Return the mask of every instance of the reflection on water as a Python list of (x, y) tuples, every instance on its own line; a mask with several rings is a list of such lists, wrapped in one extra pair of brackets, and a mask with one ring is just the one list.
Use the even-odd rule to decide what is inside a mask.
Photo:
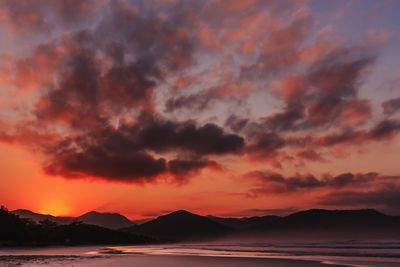
[(117, 254), (122, 255), (126, 254), (161, 255), (182, 255), (224, 257), (268, 258), (298, 259), (319, 261), (332, 264), (334, 263), (347, 264), (350, 266), (376, 266), (367, 263), (397, 263), (400, 267), (400, 243), (363, 243), (348, 242), (344, 243), (322, 243), (290, 244), (286, 243), (274, 244), (262, 244), (258, 243), (252, 244), (186, 244), (168, 245), (146, 246), (119, 246), (104, 248), (94, 251), (88, 253), (91, 255), (104, 255)]
[[(281, 243), (267, 244), (263, 243), (211, 244), (187, 244), (153, 245), (144, 246), (78, 247), (39, 248), (29, 249), (25, 248), (0, 250), (0, 266), (5, 263), (9, 266), (28, 266), (32, 267), (39, 266), (99, 266), (100, 262), (109, 260), (114, 262), (124, 260), (119, 266), (126, 266), (125, 264), (139, 259), (154, 260), (153, 257), (134, 257), (138, 255), (145, 255), (149, 256), (162, 255), (212, 257), (238, 258), (304, 260), (321, 262), (327, 264), (334, 264), (363, 267), (378, 266), (400, 266), (400, 243), (368, 243), (345, 242), (341, 243), (317, 243), (295, 244)], [(104, 266), (110, 266), (106, 262)], [(163, 266), (159, 264), (153, 266)]]

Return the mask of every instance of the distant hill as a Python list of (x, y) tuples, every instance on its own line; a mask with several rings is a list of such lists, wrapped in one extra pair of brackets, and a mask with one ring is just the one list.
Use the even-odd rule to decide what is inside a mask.
[(124, 216), (120, 214), (116, 213), (100, 213), (95, 211), (91, 211), (76, 218), (76, 219), (85, 223), (86, 224), (90, 224), (100, 226), (107, 228), (116, 230), (119, 229), (130, 227), (135, 225), (134, 223)]
[(271, 216), (273, 215), (263, 216), (246, 217), (240, 218), (230, 218), (218, 217), (210, 215), (206, 216), (216, 222), (234, 229), (238, 230), (250, 228), (262, 225), (276, 220), (280, 218), (279, 216)]
[(97, 225), (106, 228), (115, 230), (132, 226), (136, 225), (123, 215), (116, 213), (102, 213), (94, 211), (89, 212), (82, 215), (78, 217), (58, 217), (50, 215), (46, 215), (33, 212), (28, 210), (22, 209), (18, 209), (11, 212), (25, 219), (29, 219), (35, 222), (39, 222), (44, 220), (48, 220), (60, 224), (68, 224), (74, 221), (80, 221), (86, 224)]
[(46, 215), (33, 212), (29, 210), (23, 209), (18, 209), (11, 212), (19, 216), (20, 218), (29, 219), (35, 222), (39, 222), (42, 221), (47, 220), (60, 224), (67, 224), (72, 222), (75, 218), (71, 217), (57, 217), (50, 215)]
[(307, 240), (349, 240), (354, 239), (358, 240), (379, 239), (395, 239), (400, 240), (400, 221), (399, 217), (389, 216), (372, 209), (360, 210), (329, 210), (313, 209), (296, 213), (247, 229), (242, 232), (242, 236), (248, 236), (259, 239), (298, 240), (298, 241)]
[(38, 223), (30, 219), (22, 219), (17, 215), (7, 211), (4, 207), (0, 207), (0, 245), (66, 245), (101, 244), (142, 244), (151, 241), (149, 238), (129, 233), (111, 230), (99, 226), (86, 224), (75, 221), (69, 224), (65, 224), (61, 225), (46, 219)]
[(179, 210), (159, 217), (146, 223), (125, 229), (126, 231), (151, 237), (166, 241), (175, 241), (204, 240), (206, 239), (220, 237), (232, 232), (231, 228), (216, 222), (206, 217), (202, 216), (183, 210)]
[[(305, 242), (309, 241), (330, 240), (400, 240), (400, 217), (386, 215), (373, 209), (355, 210), (332, 210), (312, 209), (294, 213), (284, 217), (270, 216), (235, 218), (226, 218), (211, 216), (202, 216), (183, 210), (176, 211), (137, 225), (122, 215), (115, 213), (108, 213), (90, 212), (76, 218), (57, 217), (35, 213), (25, 210), (17, 210), (12, 212), (22, 218), (27, 218), (35, 222), (46, 221), (45, 223), (54, 222), (60, 225), (56, 228), (70, 231), (70, 227), (76, 231), (82, 231), (86, 233), (99, 231), (102, 235), (123, 238), (124, 233), (113, 231), (106, 233), (104, 229), (120, 229), (136, 236), (147, 236), (160, 242), (191, 241), (205, 241), (220, 238), (231, 240), (264, 242), (283, 241)], [(20, 235), (24, 236), (24, 231), (14, 229)], [(22, 220), (25, 225), (31, 222)], [(61, 235), (62, 231), (56, 234)], [(30, 233), (29, 229), (25, 233)]]

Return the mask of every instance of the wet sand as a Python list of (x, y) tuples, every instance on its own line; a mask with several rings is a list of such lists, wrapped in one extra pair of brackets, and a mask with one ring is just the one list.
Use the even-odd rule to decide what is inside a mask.
[(262, 247), (250, 249), (249, 247), (231, 248), (200, 245), (156, 245), (154, 246), (128, 246), (112, 247), (94, 246), (72, 247), (24, 248), (4, 249), (0, 248), (0, 267), (15, 267), (19, 266), (32, 267), (49, 266), (58, 267), (62, 266), (77, 267), (124, 267), (128, 266), (149, 267), (198, 267), (202, 266), (217, 267), (321, 267), (331, 266), (335, 267), (344, 266), (367, 267), (399, 267), (400, 259), (396, 257), (383, 258), (371, 257), (344, 257), (324, 255), (302, 255), (294, 253), (282, 253), (259, 251)]
[(55, 256), (45, 256), (37, 255), (27, 256), (20, 255), (16, 256), (0, 256), (0, 266), (9, 267), (24, 266), (28, 267), (47, 266), (75, 266), (90, 267), (94, 266), (105, 267), (123, 267), (127, 266), (154, 267), (201, 267), (205, 266), (214, 267), (277, 267), (327, 267), (325, 266), (339, 267), (344, 265), (327, 265), (322, 263), (310, 261), (282, 259), (245, 258), (197, 256), (180, 256), (170, 255), (166, 256), (160, 255), (121, 255), (99, 256)]

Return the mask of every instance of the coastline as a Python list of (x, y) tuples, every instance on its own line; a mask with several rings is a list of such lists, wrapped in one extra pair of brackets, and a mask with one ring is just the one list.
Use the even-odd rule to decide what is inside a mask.
[(257, 258), (235, 257), (202, 256), (196, 255), (103, 255), (101, 256), (85, 255), (4, 255), (0, 257), (0, 266), (8, 267), (15, 266), (22, 266), (31, 267), (44, 265), (51, 266), (59, 266), (106, 267), (111, 264), (115, 267), (131, 266), (172, 267), (184, 267), (188, 266), (195, 267), (207, 266), (214, 267), (259, 267), (263, 266), (286, 267), (322, 267), (326, 266), (337, 267), (342, 267), (347, 265), (324, 263), (317, 261), (273, 258)]
[(360, 267), (392, 267), (399, 266), (399, 261), (394, 262), (383, 258), (341, 257), (317, 255), (313, 256), (290, 254), (271, 253), (245, 250), (240, 251), (218, 250), (211, 250), (205, 246), (189, 247), (173, 245), (168, 246), (138, 246), (130, 247), (124, 246), (118, 247), (96, 246), (60, 247), (22, 248), (12, 248), (0, 250), (0, 266), (8, 267), (23, 266), (28, 267), (51, 266), (57, 266), (108, 267), (111, 265), (114, 267), (137, 266), (162, 267), (184, 267), (188, 266), (193, 267), (207, 266), (214, 267), (259, 267), (263, 266), (280, 267), (322, 267), (326, 266), (339, 267), (347, 266)]

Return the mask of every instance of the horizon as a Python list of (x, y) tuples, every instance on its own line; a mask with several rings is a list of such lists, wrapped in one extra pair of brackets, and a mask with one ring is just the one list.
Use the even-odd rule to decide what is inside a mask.
[(400, 1), (230, 0), (228, 5), (222, 0), (123, 0), (39, 1), (0, 0), (0, 204), (11, 210), (22, 208), (41, 214), (75, 217), (90, 211), (119, 213), (133, 220), (153, 218), (180, 209), (203, 215), (238, 218), (269, 215), (285, 215), (309, 209), (344, 210), (374, 209), (389, 215), (400, 216), (400, 52), (400, 22), (398, 15)]
[(45, 214), (22, 208), (14, 209), (9, 211), (13, 213), (19, 211), (26, 211), (41, 215), (57, 217), (58, 218), (77, 218), (87, 214), (93, 212), (100, 214), (108, 214), (112, 215), (114, 214), (121, 215), (133, 222), (144, 221), (146, 222), (157, 219), (159, 217), (165, 216), (170, 214), (182, 211), (190, 213), (195, 215), (199, 215), (205, 217), (214, 217), (230, 219), (230, 218), (237, 219), (251, 218), (258, 217), (271, 216), (286, 217), (290, 215), (302, 212), (317, 211), (324, 211), (333, 212), (337, 211), (341, 212), (345, 212), (352, 211), (350, 212), (367, 211), (373, 211), (389, 216), (400, 217), (400, 214), (388, 214), (384, 212), (374, 209), (369, 208), (361, 209), (322, 209), (314, 208), (302, 210), (299, 210), (288, 213), (277, 215), (272, 213), (261, 215), (262, 214), (251, 216), (232, 216), (228, 215), (208, 214), (201, 214), (193, 212), (189, 210), (179, 209), (156, 215), (152, 217), (138, 218), (131, 218), (121, 213), (113, 211), (100, 211), (92, 210), (76, 215), (61, 215)]

